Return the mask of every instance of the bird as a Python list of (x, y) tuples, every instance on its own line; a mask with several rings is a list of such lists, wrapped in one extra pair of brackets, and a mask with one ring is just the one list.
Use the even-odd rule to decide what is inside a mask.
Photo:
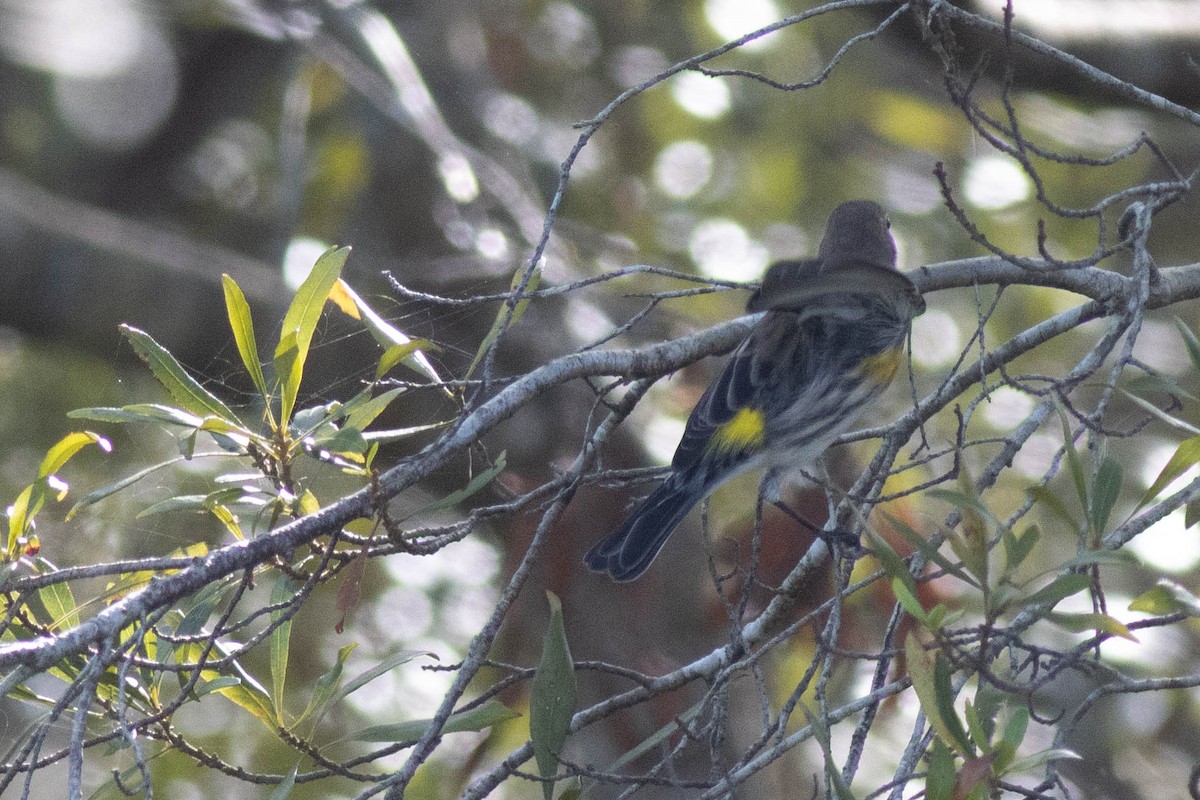
[(748, 313), (763, 313), (691, 412), (666, 478), (618, 527), (585, 554), (586, 567), (622, 583), (642, 576), (689, 510), (725, 481), (748, 470), (766, 467), (768, 486), (776, 486), (787, 473), (813, 469), (827, 447), (857, 423), (898, 372), (912, 319), (925, 311), (925, 301), (912, 281), (896, 268), (897, 251), (885, 210), (872, 200), (855, 200), (838, 205), (828, 218), (816, 258), (782, 261), (772, 265), (747, 303)]

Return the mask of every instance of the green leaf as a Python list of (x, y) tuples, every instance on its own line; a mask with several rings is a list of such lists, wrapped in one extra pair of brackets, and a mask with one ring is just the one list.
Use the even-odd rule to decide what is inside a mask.
[(660, 747), (662, 743), (672, 736), (680, 729), (680, 725), (690, 724), (707, 704), (704, 700), (699, 700), (693, 705), (662, 726), (654, 733), (622, 755), (607, 768), (606, 772), (615, 772), (645, 754)]
[(927, 613), (917, 598), (910, 590), (905, 582), (898, 578), (892, 578), (892, 588), (897, 600), (905, 611), (921, 623), (928, 623)]
[(1082, 756), (1068, 749), (1062, 748), (1050, 748), (1026, 757), (1011, 764), (1008, 769), (1008, 773), (1016, 775), (1026, 775), (1041, 769), (1050, 760), (1082, 760)]
[(277, 378), (280, 383), (281, 404), (280, 425), (286, 426), (291, 417), (311, 343), (325, 303), (349, 255), (350, 249), (333, 247), (323, 253), (297, 291), (285, 315), (274, 357)]
[(1190, 528), (1200, 521), (1200, 501), (1193, 501), (1186, 504), (1185, 511), (1185, 530)]
[(868, 537), (872, 553), (880, 562), (885, 572), (892, 578), (901, 582), (909, 594), (915, 599), (917, 592), (916, 582), (907, 564), (891, 546), (888, 542), (873, 531), (868, 531)]
[(1200, 341), (1192, 330), (1184, 323), (1182, 319), (1177, 316), (1174, 319), (1175, 324), (1186, 347), (1191, 361), (1195, 370), (1200, 370)]
[(1046, 619), (1067, 630), (1074, 632), (1094, 631), (1124, 638), (1134, 642), (1139, 641), (1124, 624), (1109, 615), (1100, 613), (1052, 613), (1047, 615)]
[(150, 368), (153, 375), (183, 409), (201, 417), (212, 415), (240, 424), (236, 415), (221, 401), (209, 392), (187, 373), (174, 357), (148, 334), (129, 325), (122, 325), (118, 328), (130, 343), (136, 353)]
[(932, 729), (964, 759), (971, 757), (972, 751), (961, 722), (953, 711), (953, 700), (950, 688), (948, 667), (940, 656), (928, 653), (911, 631), (907, 636), (905, 645), (909, 675), (921, 706)]
[(1012, 709), (1011, 715), (1007, 721), (999, 745), (996, 750), (995, 770), (997, 774), (1003, 774), (1014, 759), (1017, 751), (1023, 741), (1027, 731), (1029, 717), (1028, 710), (1022, 706), (1018, 706)]
[(151, 466), (130, 475), (115, 482), (95, 490), (81, 500), (68, 512), (66, 518), (69, 522), (78, 511), (122, 490), (161, 469), (184, 462), (185, 458), (177, 457)]
[(1028, 494), (1033, 498), (1035, 502), (1045, 507), (1067, 527), (1073, 530), (1078, 527), (1078, 523), (1057, 493), (1044, 486), (1034, 486), (1027, 489)]
[(202, 697), (207, 694), (234, 687), (241, 685), (240, 679), (234, 676), (222, 676), (209, 681), (199, 681), (194, 688), (194, 692), (197, 697)]
[(934, 737), (930, 751), (925, 794), (926, 800), (953, 800), (953, 791), (956, 775), (954, 755), (941, 738)]
[(391, 404), (393, 400), (407, 390), (403, 387), (399, 387), (384, 392), (375, 397), (368, 397), (364, 395), (362, 401), (351, 400), (343, 409), (345, 413), (345, 426), (363, 431)]
[(1087, 509), (1091, 508), (1083, 464), (1077, 452), (1067, 416), (1060, 408), (1060, 418), (1062, 427), (1065, 451), (1070, 473), (1074, 482), (1078, 499), (1082, 508)]
[[(453, 713), (441, 730), (443, 734), (472, 731), (480, 731), (497, 723), (521, 716), (495, 699), (490, 699), (484, 703), (469, 710)], [(428, 719), (374, 726), (365, 729), (348, 738), (357, 741), (386, 743), (405, 742), (412, 742), (419, 739), (433, 721)]]
[(108, 440), (97, 434), (85, 431), (71, 433), (61, 439), (48, 450), (39, 467), (37, 478), (44, 478), (57, 472), (75, 455), (83, 448), (91, 444), (96, 444), (102, 451), (111, 452), (112, 447)]
[[(378, 344), (386, 350), (376, 370), (376, 380), (397, 364), (402, 362), (412, 370), (434, 382), (442, 382), (440, 376), (422, 350), (437, 350), (437, 346), (425, 340), (414, 340), (385, 320), (351, 288), (345, 280), (338, 280), (335, 290), (351, 302), (358, 313), (357, 318), (361, 320)], [(338, 306), (348, 312), (340, 301)]]
[(1160, 616), (1183, 613), (1194, 617), (1200, 617), (1200, 600), (1182, 585), (1166, 579), (1160, 579), (1155, 587), (1134, 599), (1129, 606), (1129, 610)]
[[(559, 760), (569, 729), (575, 706), (576, 694), (576, 676), (567, 640), (560, 601), (551, 591), (546, 593), (551, 612), (550, 621), (544, 636), (541, 655), (530, 689), (529, 711), (530, 737), (539, 773), (543, 778), (550, 779), (556, 775)], [(552, 800), (554, 784), (548, 780), (542, 784), (544, 800)]]
[[(499, 310), (490, 330), (481, 343), (474, 357), (465, 374), (463, 379), (469, 378), (497, 339), (505, 325), (510, 328), (516, 324), (522, 316), (530, 301), (527, 296), (515, 302), (511, 319), (508, 319), (508, 302), (504, 303)], [(540, 284), (541, 269), (539, 265), (533, 270), (524, 292), (535, 292)], [(518, 288), (523, 277), (525, 268), (521, 267), (514, 274), (510, 282), (510, 291), (514, 291)]]
[(1091, 521), (1095, 537), (1102, 535), (1107, 526), (1109, 518), (1119, 496), (1122, 479), (1122, 470), (1120, 464), (1114, 459), (1110, 457), (1102, 461), (1096, 473), (1092, 494)]
[(272, 606), (280, 606), (271, 611), (272, 624), (279, 624), (270, 635), (270, 667), (272, 680), (271, 697), (277, 721), (280, 725), (286, 724), (284, 714), (284, 697), (288, 663), (290, 642), (291, 620), (294, 609), (291, 603), (295, 598), (297, 587), (289, 576), (281, 574), (273, 585), (270, 602)]
[(1012, 530), (1006, 527), (1002, 528), (1002, 540), (1005, 552), (1007, 570), (1013, 570), (1020, 566), (1032, 551), (1040, 538), (1040, 529), (1035, 525), (1031, 525), (1020, 537), (1016, 536)]
[(1177, 449), (1138, 503), (1137, 508), (1140, 509), (1156, 498), (1161, 491), (1195, 465), (1200, 462), (1200, 436), (1194, 436), (1181, 442)]
[(295, 784), (298, 773), (299, 765), (298, 762), (284, 778), (271, 794), (268, 800), (286, 800), (291, 794)]
[(250, 377), (264, 399), (269, 397), (265, 378), (259, 358), (250, 308), (240, 287), (229, 274), (222, 274), (222, 279), (228, 320), (240, 355)]
[(39, 599), (50, 616), (50, 626), (60, 631), (76, 627), (80, 621), (77, 604), (70, 588), (66, 583), (53, 583), (41, 588), (38, 593)]
[(339, 648), (334, 666), (315, 681), (313, 691), (305, 710), (295, 722), (294, 727), (298, 728), (307, 722), (310, 737), (322, 719), (333, 701), (342, 696), (338, 691), (346, 661), (358, 645), (355, 641)]
[[(977, 581), (959, 566), (950, 561), (932, 544), (903, 521), (886, 513), (882, 512), (888, 520), (891, 527), (902, 535), (913, 547), (919, 551), (926, 560), (935, 564), (948, 573), (971, 585), (978, 587)], [(906, 567), (905, 572), (910, 572)]]
[(506, 451), (501, 451), (492, 467), (479, 473), (463, 488), (452, 492), (422, 509), (419, 513), (430, 513), (451, 508), (473, 495), (488, 484), (506, 468)]
[(1046, 604), (1051, 608), (1063, 599), (1088, 589), (1092, 584), (1091, 575), (1070, 573), (1060, 576), (1048, 585), (1030, 595), (1022, 600), (1021, 604), (1026, 607), (1031, 607)]
[(964, 705), (965, 716), (967, 723), (967, 731), (976, 748), (982, 751), (988, 750), (990, 743), (987, 727), (981, 718), (978, 707), (968, 700)]
[(1154, 404), (1122, 388), (1122, 393), (1135, 403), (1154, 416), (1169, 425), (1191, 435), (1200, 435), (1200, 429), (1195, 426), (1168, 413), (1159, 408)]
[(801, 707), (807, 719), (810, 728), (822, 751), (826, 775), (832, 786), (838, 800), (854, 800), (854, 795), (837, 766), (832, 750), (830, 736), (828, 729), (820, 718), (806, 705), (802, 703)]
[(347, 682), (337, 694), (337, 700), (343, 699), (375, 679), (389, 672), (397, 667), (422, 656), (438, 659), (437, 655), (431, 651), (401, 650), (384, 659), (373, 667), (359, 674)]

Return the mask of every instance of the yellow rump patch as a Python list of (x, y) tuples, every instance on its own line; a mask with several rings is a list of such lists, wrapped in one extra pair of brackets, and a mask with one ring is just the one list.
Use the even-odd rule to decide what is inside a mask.
[(890, 383), (900, 366), (902, 353), (902, 346), (898, 346), (864, 358), (859, 366), (863, 375), (874, 382), (882, 384)]
[(761, 409), (747, 407), (739, 410), (732, 419), (716, 428), (707, 448), (713, 452), (743, 451), (757, 449), (763, 446), (765, 435), (765, 415)]

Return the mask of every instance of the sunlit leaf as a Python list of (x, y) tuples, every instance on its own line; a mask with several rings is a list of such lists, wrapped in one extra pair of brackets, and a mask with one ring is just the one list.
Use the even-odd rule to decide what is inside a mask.
[(345, 414), (345, 425), (363, 432), (400, 394), (407, 390), (403, 387), (398, 387), (384, 392), (374, 397), (364, 395), (347, 403), (343, 410)]
[[(529, 712), (530, 736), (534, 754), (540, 775), (544, 778), (552, 778), (556, 775), (559, 761), (575, 708), (576, 692), (576, 675), (566, 636), (561, 604), (557, 596), (547, 590), (546, 594), (551, 613), (549, 623), (543, 639), (542, 652), (530, 688)], [(554, 784), (551, 780), (542, 783), (544, 800), (552, 800)]]
[[(441, 382), (441, 377), (422, 351), (436, 348), (432, 343), (414, 340), (385, 320), (343, 280), (339, 280), (334, 292), (338, 296), (337, 305), (349, 315), (362, 321), (372, 336), (385, 350), (384, 356), (388, 361), (386, 368), (382, 358), (376, 372), (376, 378), (380, 377), (396, 364), (402, 362), (412, 370), (434, 382)], [(342, 304), (353, 305), (354, 313)]]
[(1047, 615), (1046, 619), (1067, 630), (1074, 632), (1094, 631), (1127, 639), (1134, 642), (1139, 641), (1123, 623), (1106, 614), (1098, 613), (1052, 613)]
[(182, 408), (201, 417), (212, 415), (236, 422), (238, 418), (225, 404), (209, 392), (187, 373), (174, 357), (148, 334), (129, 325), (120, 325), (120, 329), (139, 357), (147, 363), (155, 377)]
[(1195, 617), (1200, 617), (1200, 598), (1178, 583), (1165, 579), (1160, 579), (1154, 588), (1141, 594), (1130, 603), (1129, 610), (1160, 616), (1183, 613)]
[(85, 431), (71, 433), (61, 439), (48, 450), (39, 467), (37, 477), (44, 478), (57, 472), (76, 454), (83, 448), (93, 443), (106, 452), (111, 452), (112, 447), (108, 440), (97, 434)]
[(298, 289), (284, 317), (274, 358), (281, 399), (280, 424), (287, 425), (291, 418), (311, 343), (326, 300), (345, 263), (350, 251), (344, 248), (331, 248), (321, 255), (311, 271)]
[(1200, 463), (1200, 436), (1195, 436), (1181, 442), (1172, 456), (1151, 485), (1144, 494), (1138, 504), (1139, 509), (1153, 500), (1169, 485), (1198, 463)]
[(64, 630), (76, 627), (80, 621), (78, 610), (74, 596), (68, 584), (64, 582), (57, 582), (42, 587), (38, 593), (38, 598), (50, 616), (50, 626), (57, 630)]
[(254, 384), (264, 399), (268, 398), (268, 391), (258, 352), (250, 308), (242, 291), (234, 279), (227, 274), (222, 274), (222, 281), (225, 298), (227, 315), (236, 345), (244, 365)]

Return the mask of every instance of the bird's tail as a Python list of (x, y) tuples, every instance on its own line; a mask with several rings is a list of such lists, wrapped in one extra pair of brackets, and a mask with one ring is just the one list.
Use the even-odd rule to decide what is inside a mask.
[(609, 574), (615, 581), (630, 581), (641, 575), (653, 561), (673, 531), (694, 505), (704, 497), (707, 488), (702, 484), (688, 483), (673, 476), (649, 495), (639, 508), (616, 530), (589, 550), (585, 557), (586, 564), (591, 570)]

